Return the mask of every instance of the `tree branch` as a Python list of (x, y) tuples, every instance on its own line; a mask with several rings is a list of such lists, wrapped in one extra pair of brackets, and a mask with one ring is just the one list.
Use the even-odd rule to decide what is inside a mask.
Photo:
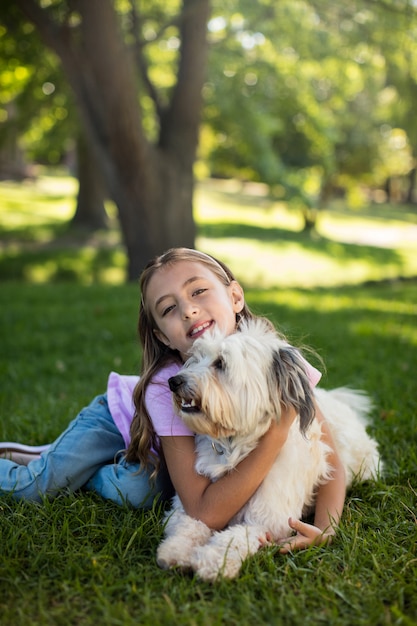
[(57, 23), (53, 18), (53, 7), (48, 7), (42, 8), (33, 0), (15, 0), (16, 4), (24, 15), (35, 25), (44, 43), (56, 53), (61, 58), (65, 48), (70, 46), (70, 33), (71, 29), (69, 25), (69, 13), (67, 12), (65, 20), (61, 23)]
[(180, 20), (180, 35), (181, 43), (177, 82), (173, 91), (170, 106), (164, 118), (161, 129), (160, 144), (176, 150), (186, 142), (197, 145), (197, 138), (202, 102), (202, 88), (204, 83), (208, 49), (207, 34), (207, 23), (210, 12), (210, 0), (183, 0), (183, 7)]
[(135, 6), (134, 2), (131, 2), (130, 14), (132, 27), (131, 28), (131, 33), (134, 43), (133, 47), (134, 57), (136, 64), (144, 85), (155, 105), (156, 114), (161, 121), (162, 115), (163, 117), (164, 108), (158, 93), (149, 76), (148, 67), (143, 51), (144, 47), (146, 43), (140, 39), (139, 34), (141, 27), (141, 20)]

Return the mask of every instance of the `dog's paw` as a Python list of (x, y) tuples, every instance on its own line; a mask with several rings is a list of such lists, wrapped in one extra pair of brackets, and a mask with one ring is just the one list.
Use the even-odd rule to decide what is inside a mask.
[(164, 539), (158, 548), (156, 557), (157, 563), (162, 569), (169, 569), (174, 567), (185, 570), (191, 569), (191, 559), (194, 551), (197, 546), (205, 544), (211, 538), (211, 530), (206, 526), (200, 522), (193, 520), (194, 524), (183, 527), (179, 533), (170, 535)]
[(156, 559), (158, 566), (162, 569), (166, 569), (177, 568), (185, 570), (191, 568), (191, 555), (193, 550), (193, 546), (182, 541), (177, 537), (169, 537), (160, 544), (157, 550)]
[(230, 579), (234, 578), (239, 574), (243, 561), (250, 555), (254, 554), (264, 545), (268, 542), (268, 536), (265, 530), (255, 527), (247, 527), (242, 525), (234, 527), (222, 532), (215, 534), (207, 545), (201, 546), (195, 549), (192, 555), (191, 562), (191, 567), (199, 578), (207, 581), (214, 582), (221, 577)]
[(221, 578), (234, 578), (238, 575), (242, 565), (242, 560), (236, 550), (230, 550), (226, 556), (222, 550), (207, 549), (205, 546), (196, 549), (191, 560), (191, 566), (196, 576), (202, 580), (210, 582), (215, 582)]

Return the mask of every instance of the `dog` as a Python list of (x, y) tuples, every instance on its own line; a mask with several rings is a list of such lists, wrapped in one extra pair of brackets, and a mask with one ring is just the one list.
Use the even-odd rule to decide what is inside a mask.
[(177, 375), (169, 379), (175, 409), (186, 424), (196, 435), (196, 471), (214, 481), (232, 470), (254, 449), (273, 421), (280, 419), (282, 405), (295, 407), (298, 414), (290, 429), (288, 437), (269, 473), (255, 493), (230, 522), (225, 530), (213, 532), (202, 522), (187, 515), (177, 494), (173, 497), (172, 506), (165, 519), (165, 538), (157, 549), (157, 564), (163, 568), (191, 569), (199, 578), (213, 582), (221, 577), (232, 578), (238, 575), (243, 561), (271, 539), (275, 541), (292, 533), (288, 525), (289, 516), (300, 520), (314, 504), (315, 491), (318, 485), (331, 479), (332, 469), (327, 459), (330, 448), (321, 440), (321, 424), (315, 417), (314, 399), (324, 415), (338, 453), (345, 469), (348, 487), (355, 480), (375, 479), (382, 467), (377, 444), (366, 432), (366, 419), (372, 404), (366, 394), (346, 388), (330, 390), (312, 389), (305, 368), (306, 363), (299, 351), (279, 336), (270, 322), (263, 317), (241, 322), (239, 330), (231, 335), (207, 334), (195, 341), (190, 357)]

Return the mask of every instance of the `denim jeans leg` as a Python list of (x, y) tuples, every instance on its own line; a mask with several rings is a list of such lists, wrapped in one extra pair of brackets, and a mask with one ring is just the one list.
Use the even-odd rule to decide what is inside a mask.
[(150, 479), (150, 472), (147, 470), (140, 471), (140, 464), (136, 463), (128, 463), (125, 459), (121, 454), (118, 462), (100, 467), (87, 483), (84, 488), (95, 492), (105, 499), (109, 499), (118, 504), (127, 504), (135, 508), (150, 508), (156, 497), (164, 500), (172, 495), (172, 488), (166, 471), (161, 471), (154, 483)]
[(107, 463), (111, 463), (118, 452), (124, 448), (124, 441), (109, 412), (106, 394), (95, 397), (89, 406), (83, 409), (62, 434), (39, 459), (30, 462), (27, 466), (19, 465), (10, 460), (0, 459), (0, 492), (12, 493), (15, 498), (40, 501), (43, 495), (54, 497), (63, 487), (73, 491), (83, 486), (98, 469)]

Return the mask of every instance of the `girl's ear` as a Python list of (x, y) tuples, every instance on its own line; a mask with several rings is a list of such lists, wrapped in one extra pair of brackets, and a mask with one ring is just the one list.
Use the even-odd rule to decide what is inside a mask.
[(168, 339), (159, 329), (153, 329), (153, 332), (154, 334), (160, 342), (167, 346), (171, 345)]
[(234, 280), (230, 284), (232, 300), (233, 308), (235, 313), (239, 313), (243, 310), (245, 303), (244, 297), (244, 293), (242, 288), (238, 282)]

